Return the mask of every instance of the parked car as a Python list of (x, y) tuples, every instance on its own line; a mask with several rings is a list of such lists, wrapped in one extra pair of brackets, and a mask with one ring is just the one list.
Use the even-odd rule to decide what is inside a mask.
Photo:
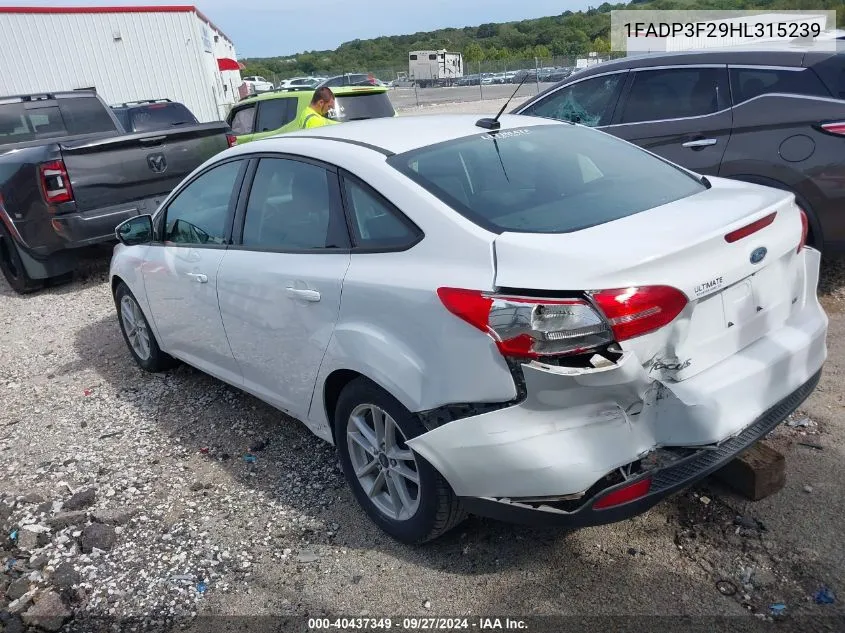
[[(279, 91), (244, 100), (231, 110), (227, 120), (237, 138), (239, 144), (297, 130), (297, 121), (302, 111), (309, 105), (314, 93), (313, 89)], [(329, 112), (329, 118), (342, 122), (370, 118), (391, 117), (396, 116), (396, 112), (389, 98), (387, 87), (342, 87), (332, 88), (336, 104), (335, 109)]]
[(0, 269), (14, 290), (21, 293), (40, 289), (48, 279), (66, 276), (74, 268), (77, 248), (114, 240), (114, 227), (125, 219), (154, 210), (162, 199), (193, 169), (235, 141), (224, 122), (180, 126), (152, 132), (124, 132), (113, 111), (94, 91), (76, 91), (0, 98)]
[(826, 355), (827, 318), (816, 298), (820, 253), (805, 246), (806, 222), (792, 195), (774, 188), (697, 175), (595, 129), (537, 118), (506, 115), (495, 124), (465, 114), (363, 121), (282, 136), (222, 152), (189, 176), (154, 213), (121, 224), (110, 272), (120, 326), (134, 361), (148, 371), (162, 370), (178, 358), (302, 420), (317, 436), (334, 443), (354, 496), (377, 525), (401, 541), (416, 543), (436, 537), (460, 522), (465, 511), (540, 524), (579, 526), (612, 522), (636, 515), (715, 470), (772, 430), (806, 399), (817, 383)]
[(274, 89), (273, 84), (260, 76), (249, 76), (243, 78), (244, 83), (246, 83), (249, 88), (251, 93), (258, 94), (270, 91)]
[(184, 104), (165, 99), (158, 99), (126, 103), (111, 106), (124, 131), (129, 132), (148, 132), (161, 129), (170, 129), (177, 126), (198, 124), (199, 122), (196, 118)]
[(375, 76), (371, 74), (361, 73), (349, 73), (328, 78), (319, 83), (317, 87), (328, 87), (332, 88), (346, 86), (365, 86), (369, 85), (374, 86), (378, 85)]
[(697, 172), (767, 185), (793, 192), (810, 220), (810, 244), (826, 251), (845, 252), (845, 188), (841, 187), (845, 172), (845, 53), (796, 50), (707, 50), (639, 56), (603, 63), (581, 71), (515, 109), (517, 113), (575, 121), (599, 128)]
[(277, 87), (277, 89), (298, 88), (315, 88), (323, 79), (312, 77), (299, 77), (283, 80)]

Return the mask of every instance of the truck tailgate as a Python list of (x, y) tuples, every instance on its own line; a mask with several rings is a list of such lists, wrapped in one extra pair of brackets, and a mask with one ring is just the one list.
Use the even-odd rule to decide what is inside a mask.
[(229, 127), (223, 122), (214, 122), (170, 130), (135, 134), (103, 139), (61, 143), (60, 149), (70, 179), (77, 210), (81, 212), (112, 207), (155, 196), (168, 194), (184, 177), (209, 158), (228, 147), (226, 136)]

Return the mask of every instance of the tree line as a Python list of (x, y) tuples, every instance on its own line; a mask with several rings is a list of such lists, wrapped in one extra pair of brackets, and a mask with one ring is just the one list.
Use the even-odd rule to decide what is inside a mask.
[(462, 52), (467, 63), (559, 57), (575, 57), (593, 51), (601, 53), (610, 51), (610, 11), (623, 9), (674, 10), (704, 9), (723, 10), (837, 10), (838, 26), (845, 22), (845, 0), (634, 0), (629, 3), (611, 4), (607, 2), (583, 11), (566, 11), (559, 15), (507, 23), (488, 23), (460, 28), (447, 28), (434, 31), (350, 41), (342, 44), (336, 50), (306, 51), (295, 55), (265, 58), (251, 58), (242, 60), (247, 69), (241, 74), (283, 78), (304, 75), (325, 75), (346, 72), (365, 72), (391, 68), (400, 70), (407, 67), (409, 51), (445, 49)]

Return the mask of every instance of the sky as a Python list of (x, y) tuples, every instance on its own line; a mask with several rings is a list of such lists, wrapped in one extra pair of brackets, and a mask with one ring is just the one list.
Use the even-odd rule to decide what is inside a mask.
[(373, 38), (382, 35), (398, 35), (449, 27), (476, 26), (483, 23), (512, 21), (560, 14), (566, 10), (586, 9), (584, 0), (532, 0), (526, 3), (514, 0), (233, 0), (16, 0), (0, 2), (12, 6), (100, 6), (170, 4), (194, 4), (233, 41), (239, 58), (281, 56), (308, 50), (334, 49), (345, 41)]

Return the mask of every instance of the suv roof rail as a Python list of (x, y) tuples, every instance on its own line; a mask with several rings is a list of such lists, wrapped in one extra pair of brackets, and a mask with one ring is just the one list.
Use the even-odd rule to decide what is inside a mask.
[(141, 100), (125, 102), (121, 104), (111, 106), (114, 108), (117, 107), (130, 107), (139, 105), (161, 103), (173, 103), (169, 98), (163, 98), (161, 99), (153, 99)]

